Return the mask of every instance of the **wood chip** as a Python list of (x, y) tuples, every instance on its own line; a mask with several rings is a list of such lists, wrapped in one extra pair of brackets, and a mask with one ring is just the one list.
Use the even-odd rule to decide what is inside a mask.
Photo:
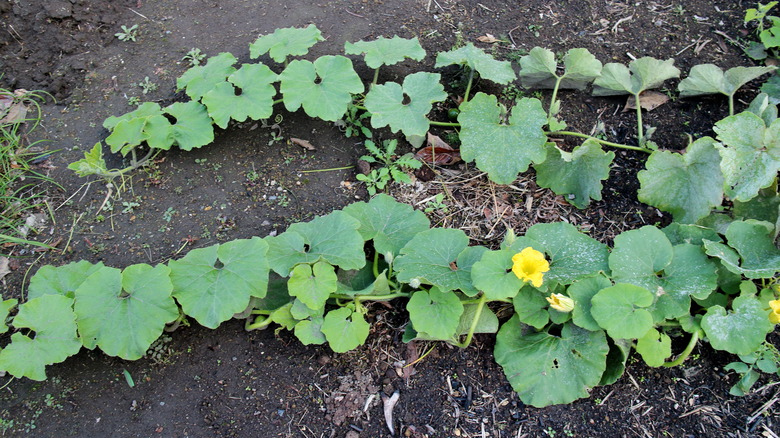
[(301, 139), (295, 138), (290, 138), (291, 142), (300, 146), (310, 151), (316, 151), (316, 149), (309, 141)]

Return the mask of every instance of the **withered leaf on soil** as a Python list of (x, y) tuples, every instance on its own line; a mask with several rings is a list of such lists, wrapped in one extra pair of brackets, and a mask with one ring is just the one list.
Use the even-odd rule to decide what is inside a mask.
[(481, 36), (476, 39), (479, 41), (485, 43), (490, 43), (505, 42), (502, 40), (498, 39), (491, 34), (487, 33), (483, 36)]
[(316, 151), (316, 149), (309, 141), (301, 139), (295, 138), (290, 138), (291, 142), (300, 146), (310, 151)]
[(8, 257), (0, 256), (0, 279), (1, 279), (11, 272), (10, 268), (9, 267), (9, 261)]
[(0, 96), (0, 124), (12, 124), (24, 122), (26, 118), (28, 109), (24, 102), (20, 101), (15, 101), (14, 96), (18, 96), (22, 96), (28, 92), (23, 89), (15, 90), (14, 95), (13, 96), (6, 94)]
[[(654, 91), (644, 91), (639, 95), (640, 106), (647, 111), (651, 111), (669, 101), (669, 98), (666, 94)], [(623, 111), (634, 110), (636, 109), (634, 96), (629, 96)]]
[(415, 158), (428, 164), (437, 165), (451, 165), (461, 161), (460, 153), (444, 141), (439, 137), (428, 132), (427, 137), (427, 146), (421, 149), (415, 154)]

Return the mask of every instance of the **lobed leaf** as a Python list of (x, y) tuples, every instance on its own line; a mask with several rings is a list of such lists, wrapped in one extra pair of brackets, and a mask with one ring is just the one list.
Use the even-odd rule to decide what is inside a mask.
[[(371, 123), (374, 128), (389, 126), (392, 132), (402, 131), (406, 136), (425, 135), (428, 131), (430, 124), (426, 116), (431, 111), (433, 102), (439, 102), (447, 99), (447, 94), (440, 82), (441, 75), (437, 73), (417, 72), (405, 77), (402, 86), (394, 82), (389, 82), (382, 85), (374, 85), (367, 94), (365, 100), (366, 108), (371, 115)], [(408, 96), (408, 103), (403, 103)]]
[(490, 55), (470, 43), (465, 46), (445, 52), (440, 52), (437, 56), (435, 66), (437, 68), (455, 64), (468, 66), (469, 68), (478, 72), (482, 78), (486, 79), (499, 84), (507, 84), (517, 78), (510, 62), (506, 61), (497, 61)]
[(45, 295), (61, 295), (73, 299), (78, 288), (91, 274), (103, 268), (102, 262), (95, 264), (83, 260), (56, 267), (49, 265), (41, 267), (31, 279), (27, 296), (29, 300)]
[(226, 82), (221, 82), (203, 96), (202, 102), (208, 109), (208, 114), (220, 128), (225, 129), (230, 119), (242, 122), (248, 119), (257, 120), (270, 117), (273, 113), (273, 97), (277, 94), (273, 84), (279, 77), (263, 64), (243, 64), (240, 68), (229, 76)]
[(6, 324), (6, 321), (12, 308), (18, 304), (18, 299), (7, 299), (0, 302), (0, 334), (8, 332), (9, 328)]
[(667, 357), (671, 356), (671, 340), (669, 336), (664, 333), (660, 333), (655, 329), (651, 329), (642, 337), (637, 340), (636, 350), (640, 354), (647, 365), (654, 367), (659, 367), (663, 365)]
[(518, 294), (525, 283), (520, 279), (511, 271), (513, 264), (512, 258), (518, 251), (510, 249), (503, 249), (496, 251), (487, 251), (483, 253), (481, 259), (474, 264), (471, 270), (472, 281), (475, 288), (483, 292), (489, 301), (511, 298)]
[(304, 320), (299, 322), (295, 325), (294, 332), (295, 336), (300, 340), (303, 345), (319, 345), (324, 344), (327, 340), (322, 331), (322, 326), (324, 322), (324, 317), (317, 317), (310, 320)]
[(702, 319), (701, 326), (713, 348), (726, 351), (735, 354), (749, 354), (757, 350), (764, 341), (767, 333), (773, 330), (774, 325), (769, 322), (768, 313), (758, 299), (751, 295), (736, 297), (732, 303), (732, 311), (728, 312), (721, 306), (710, 307)]
[(606, 180), (609, 176), (610, 165), (615, 156), (614, 152), (604, 152), (598, 142), (588, 138), (582, 145), (576, 147), (571, 153), (561, 150), (553, 143), (546, 143), (547, 157), (544, 162), (534, 165), (537, 175), (537, 182), (540, 186), (549, 188), (559, 195), (565, 196), (566, 200), (577, 208), (584, 209), (589, 205), (591, 199), (598, 201), (602, 199), (601, 192), (602, 188), (601, 180)]
[(550, 314), (548, 311), (549, 304), (543, 295), (536, 289), (529, 285), (522, 287), (517, 295), (512, 299), (513, 307), (517, 316), (522, 323), (529, 325), (539, 330), (543, 329), (548, 323), (550, 319)]
[(177, 87), (179, 90), (184, 89), (186, 94), (194, 101), (198, 101), (206, 94), (217, 86), (217, 85), (226, 81), (227, 77), (236, 71), (234, 64), (238, 61), (230, 52), (223, 52), (218, 55), (208, 58), (206, 64), (201, 66), (194, 66), (184, 72), (182, 76), (177, 79)]
[(105, 160), (103, 159), (102, 144), (98, 141), (90, 151), (84, 153), (84, 158), (69, 164), (68, 169), (75, 171), (79, 177), (84, 177), (94, 175), (100, 175), (108, 172), (107, 166)]
[(708, 255), (719, 258), (724, 267), (730, 271), (752, 279), (761, 278), (773, 278), (780, 270), (780, 252), (773, 242), (772, 225), (765, 222), (750, 220), (746, 221), (735, 221), (730, 224), (726, 232), (726, 238), (729, 246), (715, 242), (705, 241), (705, 247)]
[(299, 264), (294, 267), (288, 281), (288, 290), (290, 295), (296, 297), (310, 309), (319, 309), (323, 308), (329, 296), (337, 290), (337, 278), (334, 267), (326, 262), (322, 261), (318, 261), (314, 265), (304, 264)]
[[(609, 252), (607, 246), (582, 233), (573, 225), (563, 222), (555, 223), (538, 223), (529, 228), (525, 236), (538, 244), (533, 247), (544, 252), (550, 257), (550, 270), (544, 275), (545, 281), (554, 281), (564, 284), (568, 284), (585, 276), (609, 270), (608, 262)], [(512, 247), (519, 250), (517, 246), (513, 245)]]
[(351, 350), (363, 344), (368, 337), (370, 326), (361, 314), (353, 311), (347, 307), (343, 307), (332, 311), (327, 314), (321, 327), (321, 331), (325, 336), (332, 350), (337, 353), (343, 353)]
[(601, 274), (595, 274), (574, 282), (567, 288), (567, 294), (575, 303), (572, 313), (573, 322), (578, 326), (591, 331), (596, 331), (602, 328), (591, 315), (592, 299), (599, 291), (613, 285), (608, 278)]
[(175, 118), (175, 123), (171, 125), (171, 136), (174, 143), (181, 149), (187, 151), (209, 144), (214, 141), (214, 132), (211, 119), (205, 106), (196, 102), (191, 101), (189, 102), (176, 102), (163, 109), (165, 113)]
[(465, 162), (475, 161), (478, 168), (488, 173), (490, 179), (499, 184), (509, 184), (517, 178), (518, 174), (527, 170), (531, 162), (540, 163), (546, 159), (545, 145), (547, 138), (542, 128), (547, 122), (547, 116), (538, 99), (523, 98), (517, 101), (507, 124), (501, 122), (501, 109), (498, 105), (497, 97), (479, 92), (469, 101), (462, 104), (458, 120), (461, 125), (461, 155)]
[(723, 176), (720, 166), (721, 159), (712, 138), (705, 137), (697, 140), (689, 146), (684, 154), (655, 150), (646, 161), (646, 169), (638, 173), (640, 185), (637, 195), (640, 201), (671, 213), (677, 223), (693, 223), (710, 214), (711, 210), (721, 204), (723, 195)]
[(286, 61), (287, 56), (299, 56), (306, 55), (311, 47), (319, 41), (324, 41), (320, 31), (313, 23), (304, 28), (285, 28), (277, 29), (271, 34), (262, 36), (250, 44), (250, 58), (254, 59), (266, 53), (275, 61), (280, 63)]
[[(462, 269), (459, 262), (462, 255), (468, 255), (472, 250), (467, 251), (468, 243), (468, 238), (462, 230), (454, 229), (435, 228), (419, 233), (413, 237), (401, 251), (401, 255), (396, 259), (394, 266), (398, 273), (397, 277), (398, 281), (408, 283), (414, 279), (418, 280), (423, 284), (435, 286), (444, 292), (458, 289), (476, 294), (474, 288), (471, 284), (471, 275), (470, 270)], [(468, 257), (472, 262), (477, 261), (472, 258)]]
[(735, 67), (728, 70), (724, 74), (723, 70), (713, 64), (699, 64), (691, 68), (689, 76), (682, 80), (678, 87), (681, 97), (687, 97), (721, 93), (727, 96), (731, 96), (740, 88), (747, 83), (767, 73), (774, 71), (776, 67), (762, 67), (758, 66), (750, 67)]
[(455, 337), (464, 308), (458, 296), (451, 292), (443, 292), (433, 286), (429, 291), (420, 290), (413, 293), (407, 304), (410, 319), (416, 331), (422, 332), (435, 339), (446, 340)]
[(606, 330), (610, 337), (618, 339), (633, 339), (642, 337), (653, 328), (653, 316), (647, 308), (653, 304), (653, 294), (645, 288), (625, 283), (619, 283), (601, 290), (591, 299), (591, 314), (593, 318), (600, 326)]
[(570, 49), (564, 56), (564, 74), (558, 75), (558, 66), (553, 51), (539, 47), (534, 47), (527, 55), (520, 58), (519, 63), (521, 67), (519, 75), (523, 87), (530, 88), (553, 88), (559, 80), (559, 88), (564, 90), (568, 88), (582, 90), (601, 74), (602, 64), (587, 49), (581, 48)]
[(397, 35), (390, 39), (381, 36), (373, 41), (359, 41), (355, 43), (345, 42), (345, 54), (358, 55), (363, 54), (367, 66), (373, 69), (377, 69), (384, 65), (393, 65), (403, 61), (404, 59), (409, 58), (420, 61), (426, 56), (426, 52), (421, 46), (417, 37), (410, 39), (399, 38)]
[(665, 80), (679, 77), (680, 70), (673, 66), (674, 60), (670, 59), (662, 61), (649, 57), (643, 57), (630, 62), (629, 66), (617, 63), (609, 63), (604, 66), (599, 77), (594, 82), (593, 96), (605, 96), (629, 94), (637, 96), (643, 91), (661, 86)]

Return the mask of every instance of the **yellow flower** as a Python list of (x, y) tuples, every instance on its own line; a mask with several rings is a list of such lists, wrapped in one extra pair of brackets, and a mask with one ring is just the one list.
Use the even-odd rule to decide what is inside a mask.
[(545, 258), (544, 254), (530, 247), (527, 247), (519, 253), (515, 254), (512, 258), (513, 263), (512, 270), (515, 275), (524, 282), (531, 282), (534, 287), (540, 287), (543, 282), (543, 273), (549, 271), (549, 264)]
[(561, 312), (567, 313), (572, 311), (575, 305), (574, 301), (570, 298), (562, 294), (553, 293), (545, 299), (550, 303), (550, 307)]
[(768, 303), (771, 309), (771, 313), (769, 315), (769, 319), (771, 323), (776, 324), (780, 323), (780, 300), (773, 300)]

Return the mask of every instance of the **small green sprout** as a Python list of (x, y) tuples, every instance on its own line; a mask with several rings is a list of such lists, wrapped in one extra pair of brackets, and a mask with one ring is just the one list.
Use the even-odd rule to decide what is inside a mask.
[(181, 61), (185, 61), (190, 64), (191, 67), (197, 66), (207, 57), (200, 49), (196, 48), (192, 48), (186, 53), (184, 57), (181, 58)]
[(128, 28), (128, 27), (124, 25), (121, 26), (122, 32), (115, 33), (115, 36), (121, 41), (127, 42), (128, 41), (135, 42), (138, 35), (138, 25), (136, 24)]

